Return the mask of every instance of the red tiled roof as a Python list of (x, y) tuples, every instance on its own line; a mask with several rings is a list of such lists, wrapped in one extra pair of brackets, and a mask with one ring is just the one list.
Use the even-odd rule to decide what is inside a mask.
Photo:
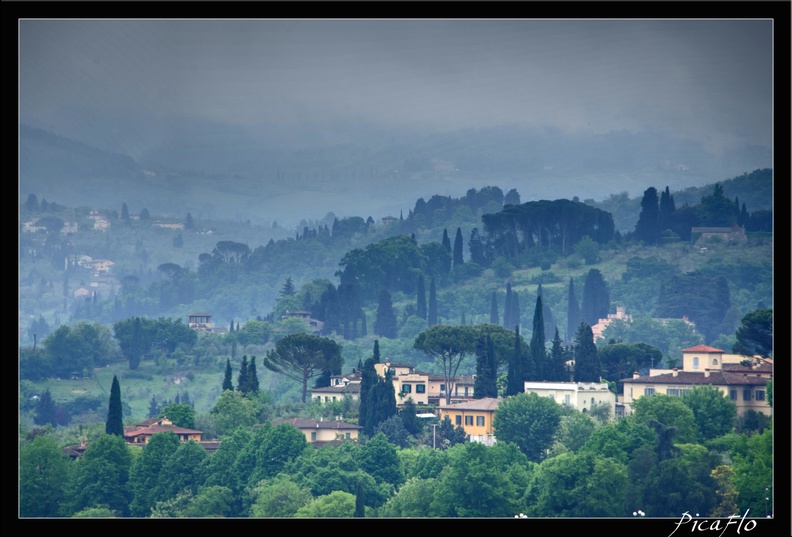
[(722, 353), (726, 352), (721, 349), (716, 348), (705, 345), (698, 345), (693, 347), (684, 349), (681, 351), (684, 353), (688, 352), (693, 353)]
[(357, 425), (340, 421), (319, 421), (311, 419), (297, 417), (299, 418), (293, 418), (273, 421), (272, 424), (277, 425), (284, 423), (289, 423), (300, 429), (318, 428), (319, 429), (362, 429), (362, 427)]
[(497, 409), (501, 400), (496, 398), (481, 398), (459, 403), (447, 405), (438, 405), (440, 409), (451, 410), (476, 410), (493, 411)]
[(345, 385), (324, 387), (320, 388), (315, 388), (311, 390), (310, 389), (311, 393), (338, 393), (342, 394), (349, 393), (360, 393), (361, 389), (361, 384), (357, 382), (354, 383), (349, 383)]
[(711, 371), (709, 377), (705, 376), (704, 372), (691, 372), (679, 371), (676, 377), (671, 373), (649, 376), (641, 376), (637, 378), (629, 378), (620, 380), (625, 384), (631, 383), (636, 384), (669, 384), (714, 385), (722, 386), (727, 385), (765, 385), (770, 379), (766, 377), (743, 373), (739, 373), (719, 371)]
[(193, 434), (202, 434), (202, 431), (189, 429), (171, 425), (164, 425), (154, 424), (146, 427), (130, 426), (124, 428), (124, 437), (133, 437), (143, 435), (152, 435), (161, 432), (170, 431), (176, 434), (186, 435)]

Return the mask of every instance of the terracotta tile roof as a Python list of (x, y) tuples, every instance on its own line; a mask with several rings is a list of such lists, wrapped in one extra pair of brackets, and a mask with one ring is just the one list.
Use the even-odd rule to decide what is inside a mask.
[(722, 364), (722, 369), (725, 371), (731, 372), (762, 373), (773, 373), (773, 368), (772, 363), (762, 362), (757, 367), (749, 366), (744, 366), (740, 364), (726, 363)]
[(274, 425), (278, 425), (284, 423), (289, 423), (300, 429), (362, 429), (362, 427), (357, 425), (341, 421), (319, 421), (311, 419), (297, 417), (299, 418), (293, 418), (281, 420), (276, 420), (271, 423)]
[(671, 373), (649, 376), (641, 376), (637, 378), (631, 378), (623, 379), (619, 382), (625, 383), (642, 384), (665, 384), (716, 385), (720, 386), (741, 385), (764, 385), (770, 380), (766, 377), (741, 373), (718, 371), (711, 371), (709, 377), (705, 377), (704, 372), (691, 372), (679, 371), (676, 377)]
[(310, 393), (336, 393), (340, 394), (353, 393), (360, 393), (361, 389), (361, 383), (350, 383), (346, 385), (336, 386), (332, 386), (312, 389)]
[(693, 347), (684, 349), (681, 351), (684, 353), (688, 352), (693, 353), (722, 353), (726, 352), (721, 349), (716, 348), (705, 345), (698, 345)]
[(493, 411), (497, 409), (501, 399), (495, 398), (483, 398), (479, 399), (474, 399), (469, 401), (448, 405), (438, 405), (439, 409), (450, 410), (478, 410)]
[(189, 429), (171, 425), (164, 425), (154, 424), (146, 427), (130, 426), (124, 427), (124, 437), (133, 437), (143, 435), (152, 435), (161, 432), (170, 431), (176, 434), (186, 435), (193, 434), (202, 434), (202, 431)]

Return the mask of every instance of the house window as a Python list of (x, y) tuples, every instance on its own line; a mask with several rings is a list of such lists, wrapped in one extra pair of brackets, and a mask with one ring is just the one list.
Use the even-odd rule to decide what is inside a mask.
[(668, 388), (667, 391), (667, 395), (671, 396), (680, 397), (682, 396), (685, 390), (683, 390), (679, 388)]
[(445, 392), (446, 388), (445, 384), (440, 384), (440, 390), (441, 392)]
[(483, 416), (476, 416), (476, 425), (479, 426), (484, 426), (485, 424), (485, 417)]
[(460, 415), (456, 415), (455, 418), (455, 425), (459, 425), (458, 426), (462, 424), (462, 416)]
[(348, 439), (352, 438), (351, 437), (351, 433), (347, 432), (345, 434), (345, 438)]
[(472, 426), (473, 424), (473, 416), (465, 416), (465, 425), (468, 426), (468, 425)]
[(694, 357), (693, 360), (693, 369), (698, 369), (699, 367), (699, 359), (698, 357)]
[(714, 364), (712, 365), (717, 365), (718, 362), (717, 359), (713, 359), (712, 363)]
[(547, 396), (551, 399), (555, 400), (555, 394), (553, 393), (551, 393)]
[(730, 400), (735, 401), (738, 399), (737, 392), (737, 390), (735, 389), (730, 389), (729, 392), (729, 396)]
[(314, 442), (316, 441), (316, 432), (311, 432), (311, 441)]
[(464, 388), (464, 396), (467, 397), (468, 395), (468, 388), (466, 385)]
[(764, 401), (765, 399), (765, 391), (763, 390), (756, 390), (755, 393), (755, 399), (758, 401)]
[(403, 384), (402, 387), (402, 393), (410, 393), (412, 392), (412, 388), (411, 384)]
[(751, 390), (749, 389), (744, 389), (743, 392), (743, 400), (746, 401), (747, 401), (751, 400)]
[(416, 387), (416, 393), (425, 393), (426, 389), (426, 386), (423, 384), (417, 384)]
[(652, 395), (655, 393), (655, 389), (653, 388), (645, 388), (644, 391), (644, 395), (647, 396)]
[(571, 403), (571, 394), (565, 394), (564, 396), (564, 400), (565, 404), (570, 405)]

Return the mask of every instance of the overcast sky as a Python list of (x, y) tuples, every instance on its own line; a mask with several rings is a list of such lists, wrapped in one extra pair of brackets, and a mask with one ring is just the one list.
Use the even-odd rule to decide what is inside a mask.
[(601, 132), (617, 129), (665, 129), (706, 142), (709, 148), (722, 148), (724, 144), (746, 142), (770, 147), (772, 131), (772, 21), (766, 20), (312, 20), (21, 20), (20, 25), (20, 122), (49, 129), (65, 137), (75, 114), (122, 118), (129, 114), (162, 126), (174, 115), (240, 124), (268, 121), (311, 121), (318, 118), (364, 119), (385, 125), (420, 126), (444, 130), (511, 123)]

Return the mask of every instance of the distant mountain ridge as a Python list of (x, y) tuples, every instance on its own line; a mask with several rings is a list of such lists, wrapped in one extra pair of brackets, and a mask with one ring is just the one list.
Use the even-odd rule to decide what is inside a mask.
[[(516, 187), (523, 201), (579, 197), (599, 201), (626, 190), (633, 199), (651, 185), (662, 191), (668, 185), (673, 193), (692, 188), (700, 188), (770, 165), (770, 152), (761, 148), (746, 148), (721, 157), (707, 153), (700, 145), (687, 143), (663, 133), (639, 133), (614, 132), (602, 135), (568, 135), (556, 130), (507, 127), (462, 130), (450, 133), (384, 132), (370, 126), (336, 124), (316, 133), (308, 126), (283, 131), (279, 144), (272, 127), (261, 127), (258, 131), (228, 130), (212, 138), (210, 125), (192, 132), (185, 125), (178, 138), (160, 144), (137, 160), (28, 126), (20, 126), (20, 202), (30, 194), (66, 205), (119, 206), (126, 202), (132, 211), (145, 207), (154, 213), (183, 216), (188, 211), (205, 218), (294, 224), (301, 218), (320, 218), (331, 210), (340, 216), (394, 216), (411, 208), (417, 198), (436, 194), (460, 197), (469, 189), (495, 184), (505, 191)], [(752, 200), (748, 210), (767, 208)]]

